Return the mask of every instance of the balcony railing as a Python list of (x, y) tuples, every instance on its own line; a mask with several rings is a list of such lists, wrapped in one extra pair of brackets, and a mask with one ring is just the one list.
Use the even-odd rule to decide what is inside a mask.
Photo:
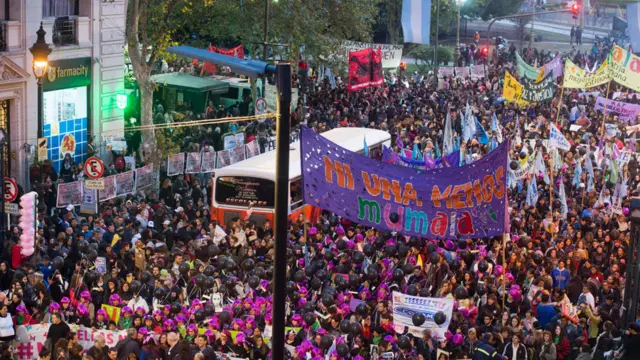
[(7, 34), (7, 27), (5, 23), (0, 23), (0, 51), (6, 51), (7, 45), (7, 38), (6, 40)]
[(59, 17), (55, 19), (52, 32), (52, 39), (53, 43), (57, 46), (74, 45), (78, 44), (76, 30), (76, 19), (71, 18), (67, 17)]

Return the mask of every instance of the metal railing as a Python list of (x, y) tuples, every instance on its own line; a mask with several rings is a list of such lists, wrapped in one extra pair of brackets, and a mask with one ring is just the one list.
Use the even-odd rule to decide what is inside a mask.
[(0, 23), (0, 51), (6, 51), (7, 45), (7, 41), (6, 37), (7, 33), (7, 25), (4, 23)]
[(59, 17), (55, 19), (52, 32), (52, 39), (53, 43), (57, 46), (74, 45), (78, 44), (76, 30), (76, 19), (71, 18), (67, 17)]

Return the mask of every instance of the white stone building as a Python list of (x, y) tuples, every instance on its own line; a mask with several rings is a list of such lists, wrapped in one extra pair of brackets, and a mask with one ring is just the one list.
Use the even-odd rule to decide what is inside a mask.
[(124, 94), (124, 63), (126, 4), (125, 0), (1, 0), (0, 5), (0, 97), (0, 126), (7, 135), (9, 152), (7, 173), (25, 187), (28, 180), (29, 166), (37, 157), (27, 153), (25, 144), (36, 146), (38, 134), (38, 86), (32, 68), (32, 56), (29, 49), (36, 41), (36, 33), (41, 23), (46, 33), (46, 40), (53, 50), (49, 57), (49, 71), (44, 80), (42, 135), (48, 139), (47, 157), (58, 167), (65, 153), (69, 153), (77, 163), (86, 159), (86, 145), (88, 136), (92, 135), (97, 146), (107, 136), (123, 137), (123, 112), (116, 104), (117, 94)]

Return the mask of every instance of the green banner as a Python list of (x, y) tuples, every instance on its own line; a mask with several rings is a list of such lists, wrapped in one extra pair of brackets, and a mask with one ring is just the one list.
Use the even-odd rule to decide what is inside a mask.
[(48, 70), (43, 83), (43, 90), (47, 91), (85, 86), (89, 86), (91, 82), (91, 57), (83, 57), (85, 58), (68, 59), (53, 61), (49, 62)]

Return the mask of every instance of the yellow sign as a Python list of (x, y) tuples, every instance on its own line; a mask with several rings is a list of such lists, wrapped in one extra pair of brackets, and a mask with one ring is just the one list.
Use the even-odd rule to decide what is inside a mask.
[(523, 85), (520, 84), (509, 72), (505, 72), (505, 75), (503, 89), (503, 97), (509, 101), (513, 101), (520, 105), (526, 105), (529, 103), (522, 99), (523, 89)]
[(102, 190), (105, 188), (104, 179), (98, 179), (96, 180), (85, 180), (85, 189), (92, 190)]
[(589, 73), (579, 67), (568, 59), (566, 59), (565, 62), (563, 85), (566, 88), (574, 88), (585, 89), (601, 85), (609, 81), (610, 77), (609, 68), (606, 59), (602, 64), (594, 73)]
[(37, 151), (38, 161), (43, 161), (48, 159), (48, 154), (47, 150), (48, 146), (48, 138), (44, 137), (38, 139), (37, 144)]
[(640, 91), (640, 57), (633, 54), (619, 46), (614, 46), (608, 58), (609, 64), (609, 72), (611, 79), (620, 84), (636, 91)]
[(107, 312), (108, 320), (113, 321), (117, 324), (118, 324), (120, 316), (121, 310), (121, 308), (104, 304), (103, 303), (101, 308)]

